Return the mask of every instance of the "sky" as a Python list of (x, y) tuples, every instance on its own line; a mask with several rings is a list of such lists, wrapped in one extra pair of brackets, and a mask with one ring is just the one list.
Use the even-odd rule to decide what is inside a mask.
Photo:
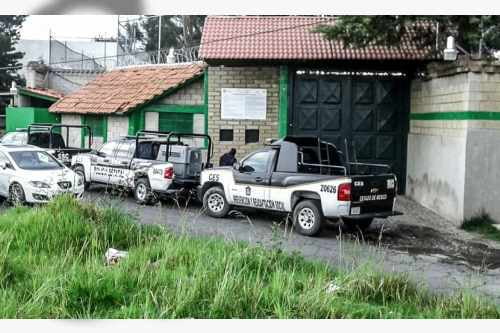
[(49, 37), (49, 31), (51, 30), (53, 36), (60, 40), (85, 40), (85, 38), (94, 38), (100, 35), (104, 37), (116, 37), (117, 33), (118, 15), (32, 15), (27, 17), (21, 30), (21, 39), (36, 39), (47, 40)]

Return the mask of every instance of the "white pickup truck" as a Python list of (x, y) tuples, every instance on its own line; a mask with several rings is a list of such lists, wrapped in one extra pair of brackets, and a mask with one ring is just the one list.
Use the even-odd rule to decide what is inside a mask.
[(208, 151), (212, 150), (210, 137), (202, 134), (149, 131), (139, 131), (135, 137), (125, 137), (119, 140), (109, 142), (103, 145), (100, 150), (84, 154), (79, 154), (72, 157), (71, 165), (74, 171), (82, 177), (87, 187), (92, 183), (109, 185), (133, 190), (136, 201), (140, 204), (154, 204), (161, 195), (196, 187), (199, 183), (199, 176), (203, 168), (209, 164), (211, 153), (207, 153), (207, 163), (202, 163), (202, 148), (193, 147), (181, 141), (181, 139), (191, 138), (206, 139), (208, 143)]
[[(395, 174), (388, 172), (390, 167), (385, 165), (349, 162), (342, 162), (342, 154), (334, 145), (312, 137), (287, 137), (269, 145), (263, 149), (250, 154), (234, 166), (207, 169), (202, 172), (199, 196), (207, 213), (214, 217), (225, 217), (232, 207), (248, 207), (283, 212), (292, 214), (294, 228), (303, 235), (313, 236), (319, 233), (325, 219), (342, 219), (344, 223), (357, 226), (361, 229), (367, 228), (375, 217), (380, 218), (402, 214), (393, 210), (397, 191), (397, 180)], [(375, 175), (372, 170), (381, 168), (386, 171)], [(352, 173), (364, 169), (364, 173), (354, 174)]]

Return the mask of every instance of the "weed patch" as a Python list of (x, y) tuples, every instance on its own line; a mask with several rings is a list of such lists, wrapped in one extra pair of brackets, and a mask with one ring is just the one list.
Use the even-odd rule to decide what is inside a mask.
[[(229, 242), (212, 238), (198, 238), (176, 235), (158, 226), (146, 226), (136, 223), (132, 217), (112, 208), (99, 208), (65, 196), (43, 207), (10, 209), (0, 216), (0, 318), (500, 318), (499, 308), (482, 300), (463, 293), (448, 297), (431, 294), (409, 281), (406, 276), (377, 273), (370, 269), (347, 272), (336, 270), (323, 263), (308, 261), (297, 255), (287, 254), (277, 249), (267, 249), (238, 242)], [(103, 255), (109, 247), (129, 251), (128, 257), (111, 266), (105, 265)]]
[(492, 226), (497, 223), (485, 212), (481, 212), (481, 213), (466, 220), (462, 223), (461, 228), (467, 231), (474, 232), (482, 235), (491, 240), (500, 241), (500, 230)]

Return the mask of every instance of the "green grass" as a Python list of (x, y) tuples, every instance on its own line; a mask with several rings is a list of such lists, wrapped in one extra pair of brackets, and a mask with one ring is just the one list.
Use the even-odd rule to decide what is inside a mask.
[(491, 240), (500, 241), (500, 231), (492, 225), (497, 223), (493, 220), (492, 220), (490, 216), (485, 212), (481, 212), (481, 213), (471, 218), (464, 221), (461, 226), (463, 230), (474, 232), (482, 235), (487, 238)]
[[(409, 282), (405, 276), (383, 274), (367, 269), (350, 272), (335, 271), (323, 263), (307, 261), (299, 256), (233, 242), (210, 238), (197, 238), (175, 235), (157, 226), (143, 226), (135, 223), (131, 217), (111, 208), (104, 209), (63, 197), (44, 207), (10, 209), (0, 216), (0, 318), (500, 318), (499, 308), (464, 293), (451, 297), (433, 295)], [(129, 251), (129, 257), (112, 266), (104, 265), (103, 253), (110, 247)], [(328, 293), (326, 288), (331, 282), (340, 287), (335, 293)]]

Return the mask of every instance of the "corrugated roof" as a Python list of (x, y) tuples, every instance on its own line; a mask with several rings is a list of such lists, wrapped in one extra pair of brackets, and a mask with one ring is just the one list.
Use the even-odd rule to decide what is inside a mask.
[(22, 87), (21, 89), (20, 87), (21, 92), (21, 94), (23, 90), (29, 93), (47, 97), (54, 99), (59, 99), (65, 96), (64, 95), (64, 94), (56, 90), (43, 88)]
[(95, 114), (104, 114), (123, 113), (142, 105), (158, 97), (190, 80), (202, 75), (206, 65), (199, 63), (188, 64), (144, 66), (114, 70), (98, 76), (95, 80), (88, 83), (77, 91), (61, 99), (49, 108), (49, 112), (66, 113)]
[(203, 31), (200, 53), (202, 59), (206, 61), (215, 60), (336, 60), (340, 59), (357, 60), (381, 60), (385, 59), (398, 60), (423, 60), (428, 58), (428, 49), (419, 48), (408, 36), (399, 47), (370, 46), (365, 48), (344, 48), (342, 41), (327, 41), (322, 34), (311, 31), (317, 26), (323, 24), (334, 24), (334, 18), (314, 16), (210, 16), (206, 19)]

